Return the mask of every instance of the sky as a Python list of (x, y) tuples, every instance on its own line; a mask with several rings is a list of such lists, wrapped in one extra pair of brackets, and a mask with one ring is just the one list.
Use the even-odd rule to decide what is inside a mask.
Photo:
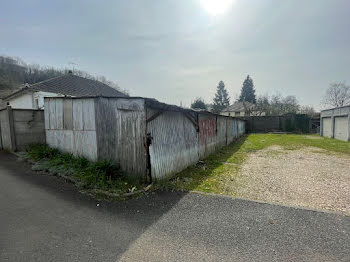
[(132, 96), (152, 97), (167, 103), (188, 106), (197, 97), (201, 97), (208, 103), (212, 102), (218, 82), (223, 79), (232, 101), (239, 95), (242, 84), (248, 74), (253, 78), (257, 95), (281, 93), (283, 95), (295, 95), (301, 104), (314, 106), (317, 110), (322, 108), (320, 102), (329, 84), (336, 81), (345, 81), (350, 85), (350, 1), (346, 0), (155, 0), (64, 0), (54, 1), (40, 0), (6, 1), (2, 0), (0, 11), (0, 55), (16, 56), (28, 63), (33, 63), (61, 68), (70, 67), (69, 62), (79, 64), (75, 67), (94, 75), (104, 75), (107, 79), (117, 82), (121, 88), (128, 90)]

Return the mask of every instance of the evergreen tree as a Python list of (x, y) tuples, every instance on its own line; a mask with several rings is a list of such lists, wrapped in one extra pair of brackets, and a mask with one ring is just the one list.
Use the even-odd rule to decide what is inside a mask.
[(225, 109), (225, 108), (229, 106), (230, 102), (230, 98), (229, 97), (226, 88), (225, 90), (225, 85), (223, 81), (220, 81), (217, 87), (217, 90), (215, 96), (213, 100), (213, 112), (218, 113)]
[(201, 98), (196, 98), (196, 100), (191, 104), (191, 108), (194, 109), (200, 109), (207, 110), (207, 107), (203, 99)]
[(240, 102), (246, 101), (244, 102), (256, 103), (256, 99), (254, 86), (252, 78), (248, 75), (246, 79), (244, 80), (239, 99)]

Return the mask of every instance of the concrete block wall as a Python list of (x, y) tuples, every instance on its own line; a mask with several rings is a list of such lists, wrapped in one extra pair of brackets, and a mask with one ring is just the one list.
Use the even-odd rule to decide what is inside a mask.
[(0, 133), (1, 141), (0, 145), (2, 149), (13, 151), (22, 151), (26, 149), (30, 144), (39, 143), (45, 143), (44, 112), (43, 110), (21, 109), (12, 109), (10, 106), (0, 111)]

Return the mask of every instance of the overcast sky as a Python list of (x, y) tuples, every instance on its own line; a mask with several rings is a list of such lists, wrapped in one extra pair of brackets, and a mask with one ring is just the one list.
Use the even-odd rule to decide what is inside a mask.
[(103, 75), (129, 90), (131, 95), (153, 97), (161, 101), (180, 105), (180, 101), (187, 106), (197, 97), (203, 97), (206, 102), (211, 102), (217, 85), (220, 80), (224, 81), (232, 99), (239, 93), (243, 81), (248, 73), (253, 78), (257, 94), (274, 94), (277, 90), (284, 95), (295, 95), (302, 104), (312, 105), (319, 109), (321, 97), (331, 81), (345, 81), (350, 85), (350, 0), (233, 0), (231, 5), (216, 13), (216, 5), (210, 6), (210, 2), (224, 2), (229, 0), (94, 0), (29, 0), (17, 1), (2, 1), (0, 9), (0, 54), (20, 57), (26, 62), (63, 68), (68, 66), (69, 61), (77, 62), (78, 68), (92, 74)]

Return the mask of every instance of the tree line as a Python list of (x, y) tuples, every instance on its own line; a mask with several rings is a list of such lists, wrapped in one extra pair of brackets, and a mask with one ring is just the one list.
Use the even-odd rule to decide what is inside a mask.
[[(253, 109), (249, 113), (256, 116), (263, 115), (281, 115), (291, 113), (297, 113), (306, 114), (312, 116), (317, 114), (312, 106), (304, 106), (300, 105), (296, 97), (292, 95), (282, 96), (279, 92), (271, 96), (267, 95), (256, 96), (253, 79), (248, 75), (243, 82), (239, 96), (234, 102), (248, 102), (254, 105)], [(215, 113), (219, 113), (226, 109), (230, 104), (230, 98), (226, 89), (223, 81), (220, 81), (217, 87), (215, 96), (213, 100), (212, 104), (206, 104), (202, 98), (196, 98), (191, 105), (191, 108), (196, 109), (209, 110)], [(322, 101), (323, 106), (341, 107), (340, 106), (350, 105), (350, 87), (343, 82), (331, 83)]]
[[(60, 76), (64, 75), (68, 73), (69, 69), (59, 69), (51, 67), (45, 67), (35, 64), (27, 64), (22, 60), (18, 58), (6, 56), (0, 56), (0, 96), (2, 97), (8, 94), (21, 87), (24, 83), (32, 84), (40, 82), (51, 78)], [(115, 82), (109, 81), (103, 76), (94, 76), (84, 71), (78, 70), (74, 70), (74, 75), (80, 76), (86, 78), (99, 81), (119, 90), (123, 92), (127, 92), (126, 90), (122, 90)]]

